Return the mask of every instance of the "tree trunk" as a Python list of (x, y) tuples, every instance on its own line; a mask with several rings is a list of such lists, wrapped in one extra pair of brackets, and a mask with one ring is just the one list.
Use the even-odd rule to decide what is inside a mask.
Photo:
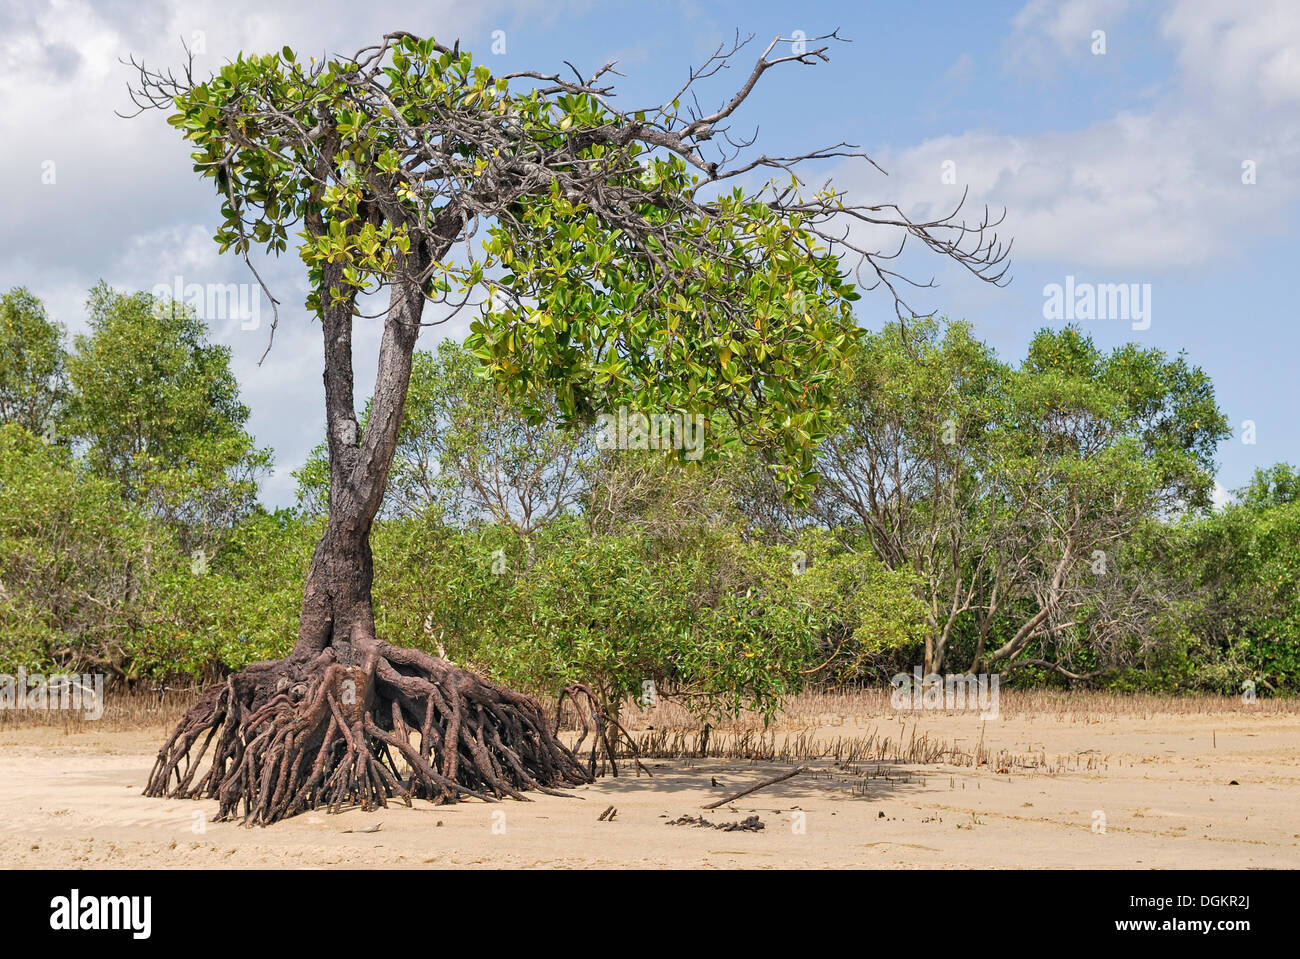
[[(148, 796), (218, 799), (220, 818), (235, 818), (242, 808), (244, 823), (265, 825), (309, 809), (383, 806), (392, 797), (448, 802), (469, 796), (489, 801), (535, 789), (547, 792), (592, 781), (600, 745), (614, 762), (603, 715), (591, 692), (580, 685), (563, 691), (577, 705), (582, 696), (597, 730), (586, 769), (576, 756), (589, 729), (572, 749), (564, 745), (536, 701), (420, 651), (390, 645), (376, 637), (372, 598), (373, 560), (369, 539), (397, 444), (424, 297), (416, 283), (398, 280), (392, 285), (368, 427), (362, 436), (355, 414), (352, 357), (353, 296), (325, 304), (322, 311), (330, 480), (329, 519), (306, 576), (298, 640), (287, 659), (253, 664), (210, 690), (187, 712), (160, 752), (145, 792)], [(324, 269), (323, 297), (342, 282), (335, 268)], [(413, 259), (403, 276), (419, 276), (428, 259)], [(201, 763), (211, 744), (210, 763)]]
[(302, 603), (299, 637), (290, 658), (299, 662), (309, 661), (325, 649), (333, 647), (341, 662), (354, 659), (347, 650), (348, 640), (356, 627), (369, 636), (374, 634), (374, 617), (371, 590), (373, 579), (373, 561), (368, 535), (360, 538), (349, 536), (331, 521), (316, 549), (307, 575)]
[[(313, 556), (304, 588), (298, 639), (290, 658), (298, 663), (311, 660), (327, 648), (334, 648), (341, 663), (356, 660), (349, 646), (354, 630), (374, 636), (374, 618), (372, 598), (373, 559), (368, 537), (380, 506), (398, 440), (425, 297), (413, 282), (397, 282), (391, 290), (370, 417), (364, 437), (356, 420), (352, 352), (354, 293), (323, 310), (327, 433), (330, 473), (330, 498), (327, 528)], [(428, 258), (413, 256), (407, 268), (416, 276), (426, 267)], [(342, 278), (326, 276), (326, 289)]]

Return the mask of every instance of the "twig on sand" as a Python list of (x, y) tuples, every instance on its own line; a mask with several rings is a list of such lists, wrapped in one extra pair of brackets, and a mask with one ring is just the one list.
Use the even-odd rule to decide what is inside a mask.
[(733, 801), (761, 789), (792, 778), (800, 774), (808, 771), (808, 767), (802, 766), (777, 776), (763, 781), (740, 791), (735, 794), (702, 807), (706, 809), (713, 809)]

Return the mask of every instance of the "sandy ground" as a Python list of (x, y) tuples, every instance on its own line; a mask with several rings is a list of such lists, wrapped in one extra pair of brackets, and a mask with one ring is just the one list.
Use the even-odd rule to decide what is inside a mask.
[[(984, 743), (1025, 758), (1006, 772), (987, 766), (866, 764), (850, 769), (814, 762), (812, 771), (703, 815), (721, 824), (757, 815), (766, 827), (757, 833), (668, 824), (681, 815), (701, 815), (701, 806), (791, 767), (779, 764), (716, 760), (650, 760), (653, 778), (625, 775), (576, 790), (574, 799), (540, 796), (530, 803), (393, 806), (370, 813), (307, 814), (262, 830), (206, 821), (216, 803), (144, 799), (139, 794), (165, 729), (118, 730), (90, 723), (72, 734), (54, 726), (0, 729), (0, 863), (7, 867), (285, 868), (352, 867), (910, 868), (975, 867), (1116, 868), (1300, 868), (1300, 715), (1130, 715), (1083, 723), (1039, 715), (983, 723)], [(969, 746), (981, 735), (981, 721), (972, 715), (925, 714), (920, 731)], [(818, 736), (865, 734), (881, 721), (851, 721)], [(609, 804), (618, 807), (612, 822), (597, 821)], [(350, 832), (378, 823), (377, 833)]]

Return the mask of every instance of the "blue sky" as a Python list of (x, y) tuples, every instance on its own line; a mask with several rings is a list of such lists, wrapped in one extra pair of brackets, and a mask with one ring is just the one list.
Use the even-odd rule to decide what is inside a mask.
[[(129, 72), (117, 59), (134, 52), (154, 63), (178, 62), (181, 38), (202, 38), (199, 70), (212, 70), (241, 49), (351, 52), (392, 28), (456, 39), (495, 70), (562, 69), (566, 59), (588, 72), (609, 59), (619, 60), (619, 102), (656, 105), (680, 85), (688, 70), (737, 32), (756, 37), (731, 70), (701, 86), (701, 104), (710, 109), (730, 94), (771, 37), (838, 31), (852, 43), (832, 44), (830, 64), (772, 71), (732, 124), (736, 134), (758, 129), (759, 150), (796, 153), (843, 140), (861, 145), (890, 173), (887, 178), (861, 164), (829, 163), (809, 170), (810, 180), (830, 176), (859, 202), (893, 200), (914, 216), (937, 215), (969, 186), (973, 205), (1007, 209), (1006, 234), (1015, 238), (1010, 286), (995, 290), (930, 257), (908, 259), (914, 274), (940, 283), (909, 301), (916, 307), (970, 320), (1005, 359), (1017, 359), (1043, 319), (1044, 286), (1064, 282), (1150, 285), (1151, 327), (1135, 331), (1124, 318), (1081, 323), (1103, 347), (1130, 340), (1187, 356), (1208, 371), (1237, 434), (1220, 448), (1222, 486), (1239, 487), (1257, 466), (1300, 459), (1299, 391), (1290, 368), (1300, 345), (1290, 293), (1300, 181), (1300, 6), (1293, 2), (1077, 0), (994, 3), (681, 3), (457, 2), (285, 3), (267, 10), (254, 0), (12, 1), (0, 7), (0, 135), (8, 146), (0, 161), (7, 226), (0, 240), (0, 288), (29, 285), (73, 332), (83, 328), (84, 293), (99, 277), (126, 290), (172, 283), (173, 277), (210, 284), (247, 282), (242, 265), (210, 244), (219, 205), (189, 168), (188, 150), (158, 114), (121, 121)], [(267, 275), (285, 307), (274, 353), (258, 367), (267, 331), (232, 318), (208, 317), (215, 339), (230, 346), (257, 439), (276, 450), (279, 469), (263, 489), (268, 505), (292, 503), (292, 471), (319, 439), (323, 425), (319, 332), (301, 311), (303, 276), (295, 257), (285, 257)], [(875, 327), (893, 314), (887, 294), (859, 302), (863, 324)], [(358, 345), (359, 393), (373, 364), (377, 328)], [(422, 347), (465, 329), (460, 320), (426, 333)], [(506, 53), (491, 54), (494, 30), (505, 31)], [(1240, 440), (1245, 420), (1255, 422), (1255, 444)], [(1250, 162), (1255, 183), (1243, 183), (1243, 164)]]

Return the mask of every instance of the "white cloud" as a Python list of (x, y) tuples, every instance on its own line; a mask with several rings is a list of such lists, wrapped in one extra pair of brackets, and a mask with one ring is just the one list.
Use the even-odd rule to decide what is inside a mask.
[(1233, 501), (1233, 496), (1223, 485), (1216, 480), (1211, 494), (1212, 504), (1215, 510), (1221, 509), (1229, 504)]
[(1091, 55), (1094, 30), (1102, 30), (1109, 34), (1119, 24), (1130, 6), (1129, 0), (1031, 0), (1012, 19), (1013, 33), (1008, 43), (1008, 64), (1017, 67), (1029, 66), (1039, 69), (1060, 61), (1062, 54), (1069, 60)]
[[(978, 213), (982, 204), (1008, 209), (1004, 234), (1015, 237), (1016, 259), (1061, 262), (1080, 267), (1131, 271), (1200, 266), (1240, 247), (1240, 237), (1258, 238), (1289, 226), (1289, 210), (1300, 197), (1300, 131), (1295, 124), (1293, 70), (1300, 62), (1300, 4), (1274, 20), (1277, 5), (1231, 5), (1190, 0), (1175, 4), (1164, 21), (1164, 34), (1176, 45), (1179, 71), (1174, 88), (1152, 105), (1072, 128), (1031, 133), (972, 131), (878, 153), (877, 158), (891, 174), (887, 195), (916, 219), (940, 216), (970, 187), (969, 210)], [(1066, 44), (1080, 26), (1108, 13), (1119, 17), (1124, 4), (1103, 2), (1050, 5), (1033, 0), (1016, 19), (1017, 35), (1056, 45)], [(957, 185), (944, 185), (940, 175), (946, 161), (955, 165)], [(1247, 186), (1242, 180), (1245, 161), (1255, 164), (1256, 182)], [(863, 181), (861, 172), (849, 172), (840, 182), (850, 188)], [(874, 178), (860, 195), (879, 194), (881, 185)], [(1226, 85), (1216, 83), (1221, 70), (1228, 79)]]
[(1178, 45), (1178, 61), (1188, 84), (1213, 99), (1248, 105), (1253, 98), (1263, 106), (1285, 105), (1300, 99), (1300, 5), (1291, 0), (1253, 0), (1249, 4), (1226, 0), (1180, 0), (1172, 5), (1162, 20), (1163, 34)]

